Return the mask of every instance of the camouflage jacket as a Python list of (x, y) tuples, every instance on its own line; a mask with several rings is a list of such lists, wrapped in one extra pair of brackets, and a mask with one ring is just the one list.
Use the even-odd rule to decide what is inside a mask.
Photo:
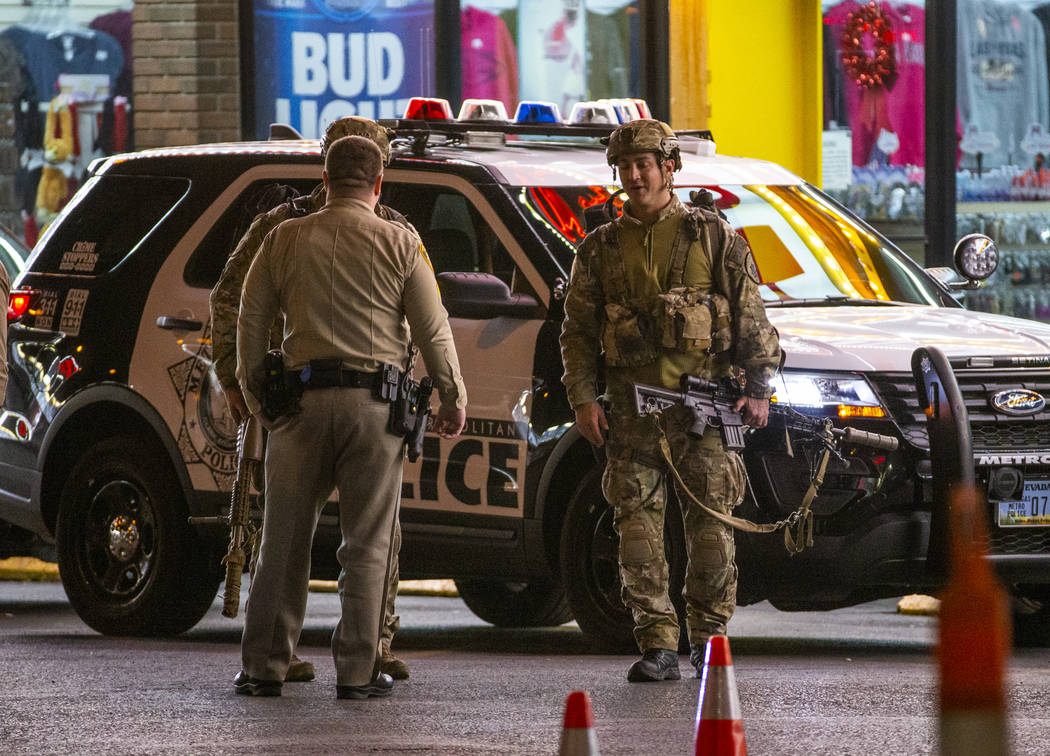
[[(256, 216), (228, 259), (221, 275), (210, 295), (210, 311), (212, 323), (212, 358), (217, 378), (224, 389), (239, 388), (236, 376), (237, 344), (237, 322), (244, 279), (267, 234), (284, 221), (314, 213), (324, 206), (326, 199), (325, 185), (321, 184), (310, 194), (279, 205), (269, 211)], [(414, 228), (403, 215), (385, 205), (377, 204), (375, 213), (385, 220), (404, 226), (418, 236)], [(278, 320), (271, 330), (271, 345), (279, 345), (281, 341), (283, 324)]]
[[(642, 324), (637, 349), (652, 349), (652, 358), (644, 357), (633, 366), (605, 367), (605, 378), (614, 406), (626, 399), (624, 389), (633, 381), (676, 387), (682, 371), (715, 379), (730, 374), (734, 367), (744, 371), (746, 379), (744, 390), (749, 397), (766, 398), (773, 392), (768, 384), (780, 362), (779, 338), (768, 320), (758, 289), (758, 274), (747, 241), (716, 215), (705, 210), (686, 208), (675, 196), (653, 224), (645, 225), (629, 215), (629, 202), (620, 218), (593, 231), (579, 244), (564, 305), (565, 318), (560, 339), (565, 372), (563, 378), (572, 407), (596, 400), (603, 355), (603, 345), (611, 319), (619, 310), (637, 314)], [(666, 348), (658, 327), (651, 327), (652, 313), (668, 302), (668, 293), (680, 285), (696, 291), (719, 294), (727, 300), (730, 315), (725, 350), (701, 348), (684, 351)]]

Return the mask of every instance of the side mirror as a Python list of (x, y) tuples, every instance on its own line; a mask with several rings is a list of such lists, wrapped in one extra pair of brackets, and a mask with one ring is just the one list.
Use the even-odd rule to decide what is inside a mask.
[(991, 238), (985, 235), (976, 233), (965, 236), (959, 240), (954, 249), (953, 257), (955, 269), (968, 280), (965, 284), (950, 285), (954, 288), (976, 289), (980, 283), (992, 275), (998, 267), (999, 261), (999, 252), (995, 243)]
[(443, 304), (451, 317), (470, 319), (491, 319), (497, 317), (528, 319), (542, 317), (542, 309), (536, 299), (526, 294), (511, 294), (509, 287), (501, 280), (492, 274), (471, 272), (444, 272), (436, 276)]

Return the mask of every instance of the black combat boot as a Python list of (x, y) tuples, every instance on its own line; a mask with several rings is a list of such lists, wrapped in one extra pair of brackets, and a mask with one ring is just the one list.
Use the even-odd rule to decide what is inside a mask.
[(628, 671), (627, 679), (631, 682), (648, 682), (680, 679), (678, 655), (676, 651), (660, 648), (651, 648), (644, 651), (642, 659), (632, 664)]
[(702, 643), (690, 643), (690, 661), (692, 666), (696, 669), (698, 678), (702, 678), (702, 674), (706, 656), (706, 648), (707, 644), (706, 641)]

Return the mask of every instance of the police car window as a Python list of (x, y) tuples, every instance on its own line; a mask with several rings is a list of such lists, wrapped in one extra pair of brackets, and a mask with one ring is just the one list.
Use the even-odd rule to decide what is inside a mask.
[(384, 183), (383, 202), (406, 216), (419, 233), (436, 272), (483, 272), (495, 275), (513, 288), (515, 277), (515, 266), (509, 254), (492, 228), (487, 224), (473, 204), (462, 194), (447, 187), (425, 185)]
[(35, 248), (37, 256), (34, 266), (36, 270), (92, 276), (107, 273), (133, 252), (188, 191), (188, 179), (161, 177), (106, 175), (91, 178), (73, 198), (56, 221), (46, 230)]
[(184, 271), (184, 280), (191, 287), (212, 289), (218, 280), (229, 256), (256, 216), (298, 196), (311, 193), (320, 182), (314, 179), (276, 180), (269, 179), (252, 183), (236, 198), (213, 226), (190, 258)]
[[(890, 301), (929, 305), (942, 301), (935, 284), (922, 274), (920, 267), (878, 234), (809, 185), (715, 185), (674, 187), (683, 203), (691, 202), (690, 194), (703, 187), (710, 192), (718, 210), (734, 228), (749, 241), (761, 280), (760, 295), (771, 305), (809, 299)], [(526, 187), (511, 192), (518, 197), (531, 224), (555, 255), (568, 261), (586, 234), (588, 213), (599, 213), (606, 204), (618, 215), (622, 204), (614, 186)]]

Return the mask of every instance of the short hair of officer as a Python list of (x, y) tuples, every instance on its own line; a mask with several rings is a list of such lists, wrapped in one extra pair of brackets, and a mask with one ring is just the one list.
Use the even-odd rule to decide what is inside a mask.
[(327, 152), (324, 171), (330, 189), (340, 193), (345, 189), (353, 190), (372, 189), (383, 172), (383, 159), (381, 151), (371, 140), (360, 136), (345, 136), (332, 143)]

